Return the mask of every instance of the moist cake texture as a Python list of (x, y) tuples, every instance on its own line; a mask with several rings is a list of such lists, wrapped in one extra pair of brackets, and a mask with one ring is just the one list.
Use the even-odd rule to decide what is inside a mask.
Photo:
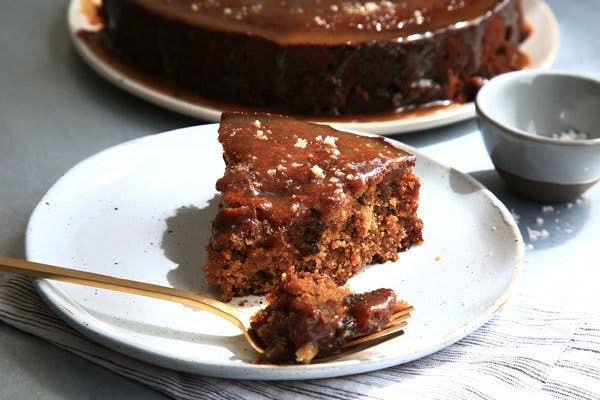
[(226, 165), (224, 176), (217, 181), (216, 188), (222, 193), (220, 208), (212, 224), (212, 236), (208, 245), (208, 261), (204, 267), (206, 280), (219, 286), (223, 300), (230, 300), (233, 296), (268, 293), (277, 285), (282, 274), (292, 265), (298, 272), (307, 271), (327, 276), (339, 285), (343, 284), (364, 265), (398, 259), (398, 252), (422, 241), (422, 223), (417, 214), (420, 181), (412, 172), (416, 156), (395, 147), (381, 137), (366, 137), (338, 131), (330, 127), (267, 114), (223, 113), (218, 135)]
[(318, 274), (303, 272), (296, 273), (292, 267), (282, 277), (281, 283), (267, 295), (268, 307), (259, 311), (252, 317), (250, 332), (264, 345), (265, 351), (262, 360), (277, 363), (309, 362), (314, 358), (320, 358), (333, 354), (345, 343), (356, 337), (373, 333), (379, 331), (387, 325), (392, 315), (407, 305), (404, 301), (397, 299), (393, 290), (383, 288), (360, 294), (351, 293), (348, 288), (336, 285), (332, 280)]
[(523, 21), (520, 0), (414, 0), (392, 1), (300, 0), (295, 1), (259, 0), (250, 3), (243, 0), (104, 0), (100, 11), (105, 26), (100, 35), (106, 49), (128, 63), (159, 79), (225, 105), (246, 106), (286, 113), (330, 116), (334, 115), (390, 112), (443, 101), (470, 101), (485, 79), (521, 67), (517, 48), (527, 34)]

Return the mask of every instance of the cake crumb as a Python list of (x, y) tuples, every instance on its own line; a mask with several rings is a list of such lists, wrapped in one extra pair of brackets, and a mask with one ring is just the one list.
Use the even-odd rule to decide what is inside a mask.
[(248, 302), (247, 299), (242, 299), (244, 300), (239, 301), (238, 305), (241, 306), (245, 306), (247, 303)]
[(261, 121), (259, 120), (255, 120), (253, 124), (256, 128), (261, 128)]

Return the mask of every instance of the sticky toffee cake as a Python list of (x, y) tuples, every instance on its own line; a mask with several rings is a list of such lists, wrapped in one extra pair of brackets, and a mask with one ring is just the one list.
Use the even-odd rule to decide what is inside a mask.
[(357, 294), (351, 293), (349, 289), (338, 285), (330, 279), (319, 274), (304, 272), (295, 272), (293, 267), (283, 274), (279, 285), (267, 295), (268, 306), (254, 315), (251, 320), (251, 333), (264, 345), (265, 352), (260, 361), (278, 363), (291, 363), (296, 362), (309, 363), (315, 358), (322, 358), (336, 353), (343, 344), (357, 337), (380, 331), (388, 324), (392, 315), (408, 304), (397, 298), (393, 290), (382, 288), (369, 292)]
[(520, 0), (415, 0), (393, 1), (301, 0), (294, 1), (260, 0), (251, 2), (238, 0), (103, 0), (100, 14), (105, 26), (99, 35), (105, 48), (120, 59), (165, 82), (184, 88), (205, 98), (236, 106), (246, 106), (286, 113), (330, 116), (334, 115), (390, 112), (443, 101), (471, 101), (484, 80), (495, 75), (520, 68), (518, 46), (527, 34), (523, 21)]
[(364, 265), (398, 259), (398, 252), (422, 241), (422, 223), (417, 214), (420, 181), (412, 172), (415, 156), (397, 148), (380, 137), (366, 137), (338, 131), (330, 127), (267, 114), (223, 113), (218, 135), (226, 165), (224, 176), (217, 181), (216, 187), (222, 194), (220, 208), (212, 224), (212, 236), (208, 245), (208, 260), (204, 268), (207, 281), (220, 286), (223, 300), (229, 300), (234, 296), (269, 293), (277, 285), (282, 274), (292, 265), (299, 272), (306, 271), (327, 276), (340, 286)]

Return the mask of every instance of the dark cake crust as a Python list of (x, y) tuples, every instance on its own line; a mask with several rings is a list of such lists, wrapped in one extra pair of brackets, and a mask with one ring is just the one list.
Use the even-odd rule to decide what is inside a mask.
[[(210, 99), (238, 106), (247, 106), (280, 112), (310, 115), (334, 115), (388, 112), (446, 100), (462, 102), (472, 100), (483, 80), (504, 72), (520, 68), (518, 47), (525, 34), (519, 0), (428, 1), (429, 8), (442, 8), (447, 4), (464, 4), (465, 11), (456, 15), (439, 11), (428, 16), (426, 7), (415, 9), (411, 19), (407, 16), (394, 23), (407, 25), (404, 30), (391, 28), (383, 13), (380, 17), (352, 12), (337, 24), (333, 14), (315, 15), (313, 25), (306, 25), (308, 34), (300, 35), (296, 32), (274, 33), (275, 27), (257, 25), (261, 19), (236, 21), (234, 8), (230, 21), (195, 17), (209, 11), (208, 5), (195, 11), (191, 4), (219, 4), (214, 2), (179, 0), (166, 3), (147, 0), (104, 0), (101, 14), (106, 25), (101, 34), (106, 47), (125, 61), (158, 78)], [(378, 27), (371, 22), (383, 21), (381, 31), (361, 29), (334, 31), (328, 36), (315, 29), (315, 24), (331, 30), (350, 22), (356, 26)], [(280, 1), (264, 2), (266, 7), (279, 7)], [(475, 18), (466, 11), (478, 9), (479, 17)], [(326, 5), (344, 4), (340, 2), (323, 1)], [(371, 4), (391, 4), (395, 2), (371, 2)], [(330, 38), (342, 38), (339, 43)]]
[(382, 137), (366, 137), (338, 131), (327, 126), (303, 122), (289, 118), (264, 114), (223, 113), (219, 130), (219, 139), (223, 146), (226, 171), (215, 187), (222, 193), (221, 207), (212, 224), (212, 236), (208, 248), (208, 261), (204, 268), (207, 281), (221, 286), (222, 299), (230, 300), (232, 296), (267, 293), (274, 288), (283, 272), (293, 265), (299, 271), (310, 271), (328, 276), (338, 284), (342, 284), (364, 265), (398, 259), (398, 252), (422, 241), (422, 223), (416, 213), (420, 181), (412, 173), (415, 157), (385, 141)]

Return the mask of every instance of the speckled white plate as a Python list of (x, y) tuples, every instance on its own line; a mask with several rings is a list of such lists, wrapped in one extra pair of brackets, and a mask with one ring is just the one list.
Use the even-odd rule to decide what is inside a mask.
[[(501, 202), (472, 178), (444, 166), (410, 148), (417, 156), (416, 172), (423, 179), (419, 213), (425, 224), (424, 244), (403, 252), (397, 262), (365, 267), (349, 283), (355, 291), (391, 287), (416, 308), (404, 335), (383, 344), (332, 362), (311, 365), (285, 366), (256, 365), (252, 362), (255, 356), (236, 328), (210, 314), (177, 304), (104, 290), (46, 280), (35, 281), (37, 288), (58, 314), (82, 333), (107, 346), (134, 357), (174, 369), (219, 377), (254, 379), (299, 379), (338, 376), (374, 370), (420, 358), (456, 342), (491, 318), (505, 304), (522, 262), (523, 246), (517, 225)], [(212, 294), (216, 294), (203, 281), (202, 269), (209, 232), (209, 222), (216, 214), (217, 196), (214, 183), (223, 173), (222, 151), (217, 139), (217, 124), (188, 128), (142, 138), (110, 148), (78, 164), (57, 182), (42, 199), (31, 217), (26, 234), (26, 259)], [(259, 305), (259, 298), (251, 297), (243, 310), (253, 312)]]
[[(178, 96), (167, 94), (146, 83), (138, 77), (124, 73), (97, 55), (88, 44), (77, 35), (77, 31), (98, 29), (94, 25), (90, 25), (86, 16), (82, 11), (81, 3), (93, 0), (71, 0), (68, 18), (72, 41), (80, 55), (92, 68), (109, 81), (127, 91), (159, 106), (207, 121), (218, 122), (222, 110), (209, 105), (184, 99)], [(328, 124), (340, 129), (350, 129), (382, 134), (397, 134), (443, 126), (475, 117), (475, 108), (473, 102), (461, 105), (457, 105), (425, 114), (395, 119), (374, 119), (367, 122), (349, 122), (324, 121)], [(530, 68), (546, 68), (550, 66), (555, 57), (558, 46), (558, 25), (552, 12), (543, 0), (522, 0), (525, 17), (533, 28), (533, 33), (520, 47), (530, 58)]]

